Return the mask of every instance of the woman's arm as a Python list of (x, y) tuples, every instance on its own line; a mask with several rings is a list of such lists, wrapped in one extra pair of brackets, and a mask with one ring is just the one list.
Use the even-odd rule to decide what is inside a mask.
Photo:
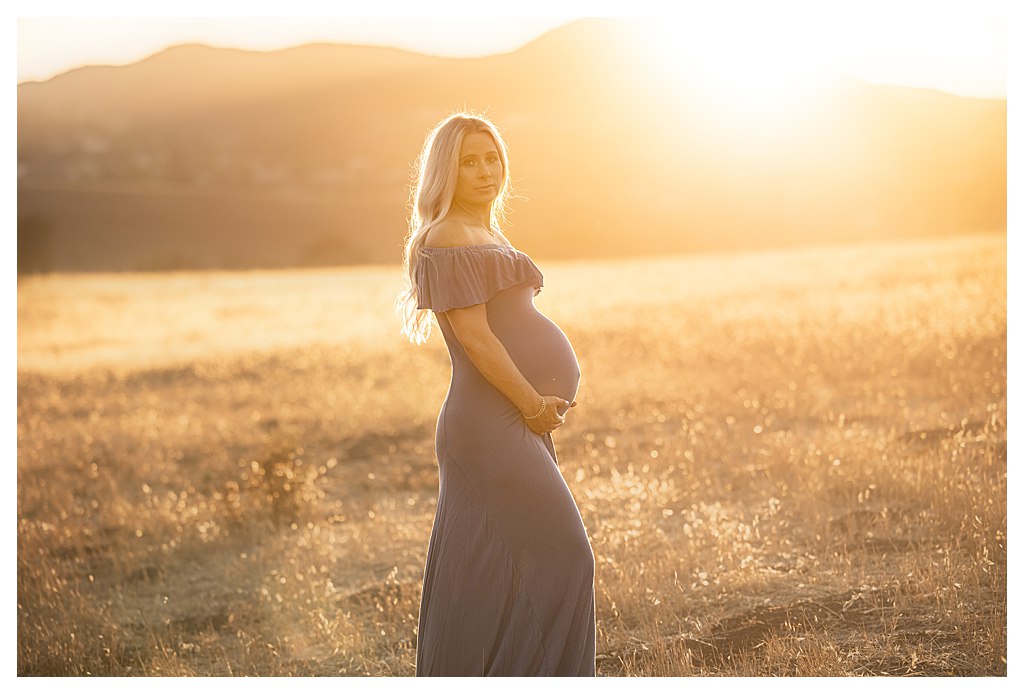
[(457, 338), (470, 359), (487, 380), (501, 392), (526, 416), (537, 415), (543, 401), (548, 401), (543, 414), (535, 420), (527, 420), (547, 431), (564, 421), (563, 417), (557, 414), (557, 404), (570, 405), (563, 398), (551, 395), (545, 397), (539, 394), (519, 370), (500, 341), (492, 332), (487, 320), (485, 303), (467, 307), (449, 310), (445, 313)]

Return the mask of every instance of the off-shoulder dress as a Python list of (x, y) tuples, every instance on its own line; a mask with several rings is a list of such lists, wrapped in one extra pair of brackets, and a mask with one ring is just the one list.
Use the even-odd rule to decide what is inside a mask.
[(434, 310), (453, 365), (451, 382), (437, 421), (435, 448), (439, 471), (439, 495), (424, 568), (416, 654), (416, 676), (453, 676), (594, 676), (595, 664), (594, 557), (582, 518), (560, 470), (551, 434), (540, 435), (530, 430), (516, 406), (481, 374), (458, 342), (444, 311), (484, 303), (490, 328), (521, 372), (541, 395), (557, 395), (572, 402), (581, 378), (576, 356), (563, 331), (534, 307), (533, 298), (543, 287), (543, 275), (527, 254), (507, 244), (489, 243), (469, 246), (423, 248), (417, 264), (418, 307)]

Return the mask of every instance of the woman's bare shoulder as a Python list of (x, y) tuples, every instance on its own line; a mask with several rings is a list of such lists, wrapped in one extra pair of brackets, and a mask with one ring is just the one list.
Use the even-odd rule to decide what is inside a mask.
[(475, 245), (488, 242), (482, 241), (479, 233), (474, 231), (471, 227), (461, 221), (444, 219), (434, 224), (428, 232), (424, 240), (424, 247), (442, 248)]

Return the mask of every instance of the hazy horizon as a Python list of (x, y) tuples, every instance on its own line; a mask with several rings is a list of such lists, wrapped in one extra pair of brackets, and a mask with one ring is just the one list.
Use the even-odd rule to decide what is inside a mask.
[[(1005, 229), (1006, 220), (1006, 101), (968, 99), (926, 90), (831, 78), (804, 43), (774, 45), (783, 35), (740, 25), (725, 39), (700, 35), (699, 27), (610, 19), (576, 21), (511, 54), (472, 60), (438, 60), (415, 54), (322, 45), (294, 51), (260, 54), (192, 47), (168, 52), (151, 61), (115, 70), (78, 71), (64, 79), (18, 87), (18, 238), (37, 241), (34, 268), (94, 270), (378, 263), (395, 258), (405, 221), (408, 168), (430, 123), (455, 109), (485, 109), (511, 138), (514, 184), (524, 195), (508, 216), (521, 244), (539, 257), (622, 256), (792, 245), (813, 242)], [(660, 113), (645, 129), (628, 127), (637, 113)], [(585, 162), (567, 181), (561, 161)], [(30, 264), (30, 245), (18, 245), (24, 262)], [(627, 238), (615, 230), (636, 228)]]

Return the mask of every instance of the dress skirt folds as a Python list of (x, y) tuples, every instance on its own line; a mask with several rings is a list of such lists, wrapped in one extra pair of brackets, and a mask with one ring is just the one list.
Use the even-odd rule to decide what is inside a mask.
[(458, 342), (444, 311), (485, 303), (489, 325), (523, 375), (541, 395), (557, 395), (572, 402), (581, 377), (576, 356), (563, 331), (534, 307), (533, 298), (543, 287), (543, 275), (528, 255), (506, 244), (492, 243), (448, 248), (423, 248), (417, 261), (418, 307), (434, 310), (451, 359), (452, 379), (437, 421), (435, 448), (439, 472), (439, 494), (424, 570), (416, 653), (416, 676), (591, 676), (595, 675), (594, 555), (579, 511), (560, 471), (551, 434), (540, 435), (530, 430), (517, 407), (479, 372)]

